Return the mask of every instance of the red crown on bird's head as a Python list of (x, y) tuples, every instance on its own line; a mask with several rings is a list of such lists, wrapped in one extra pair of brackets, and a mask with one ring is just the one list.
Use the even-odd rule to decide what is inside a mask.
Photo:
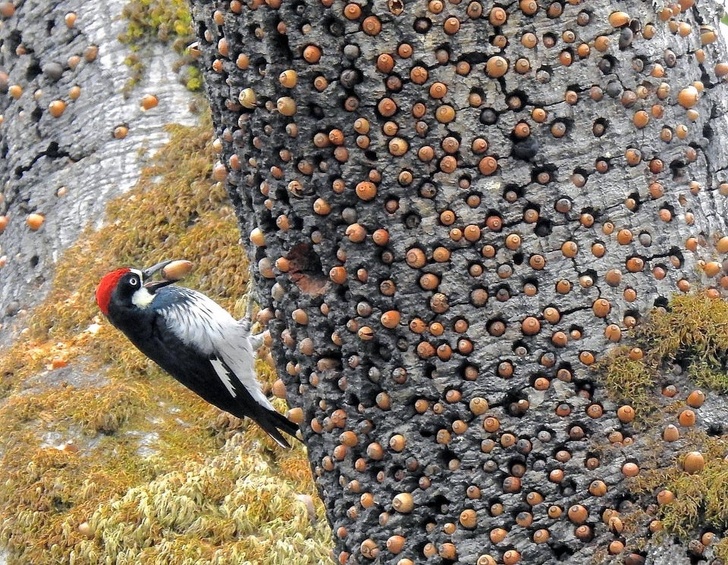
[(96, 302), (104, 315), (108, 317), (108, 309), (113, 292), (119, 281), (126, 273), (130, 272), (130, 268), (121, 268), (106, 274), (101, 280), (95, 292)]

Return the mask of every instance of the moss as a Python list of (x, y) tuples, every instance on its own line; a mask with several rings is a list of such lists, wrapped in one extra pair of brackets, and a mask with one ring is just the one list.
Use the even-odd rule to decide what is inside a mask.
[[(721, 532), (728, 528), (728, 462), (725, 458), (725, 454), (728, 450), (728, 441), (724, 438), (712, 438), (701, 432), (693, 432), (689, 438), (689, 449), (685, 448), (677, 457), (675, 464), (671, 467), (649, 470), (643, 473), (634, 480), (633, 491), (638, 494), (655, 494), (662, 490), (669, 490), (676, 496), (672, 502), (660, 506), (658, 516), (662, 521), (666, 531), (685, 539), (690, 539), (698, 531), (709, 529)], [(705, 467), (701, 472), (690, 474), (682, 470), (682, 462), (687, 451), (701, 451), (705, 459)], [(728, 555), (728, 544), (724, 543), (715, 553), (724, 560)]]
[[(610, 351), (597, 366), (608, 396), (614, 401), (629, 403), (644, 414), (658, 407), (655, 391), (661, 380), (660, 373), (670, 369), (670, 365), (676, 363), (687, 369), (688, 374), (695, 384), (720, 392), (728, 391), (728, 373), (724, 370), (728, 359), (728, 302), (709, 297), (703, 292), (674, 296), (666, 308), (655, 308), (632, 334), (632, 346), (617, 347)], [(641, 355), (634, 355), (634, 346), (641, 350)]]
[[(280, 450), (257, 426), (219, 412), (155, 367), (100, 315), (93, 299), (96, 283), (105, 272), (122, 264), (143, 266), (168, 258), (189, 258), (196, 267), (184, 283), (212, 296), (239, 317), (244, 311), (243, 297), (248, 287), (248, 268), (234, 214), (223, 187), (211, 178), (212, 127), (208, 116), (199, 127), (171, 126), (169, 143), (151, 158), (136, 187), (108, 205), (104, 226), (96, 231), (89, 228), (58, 262), (50, 296), (31, 313), (28, 332), (12, 349), (0, 354), (3, 403), (0, 407), (0, 541), (8, 551), (8, 563), (154, 563), (161, 559), (176, 563), (318, 563), (327, 561), (331, 539), (322, 504), (315, 498), (316, 516), (312, 521), (297, 494), (316, 496), (305, 451), (299, 444), (289, 451)], [(275, 371), (261, 359), (257, 361), (258, 374), (269, 385), (276, 379)], [(95, 532), (90, 536), (79, 526), (87, 521)], [(275, 407), (285, 411), (285, 402), (276, 399)]]
[[(666, 308), (655, 308), (631, 335), (632, 345), (616, 348), (606, 355), (599, 367), (606, 393), (613, 401), (630, 404), (637, 409), (637, 416), (644, 430), (639, 451), (641, 473), (629, 483), (633, 493), (647, 498), (644, 506), (654, 502), (654, 496), (661, 490), (673, 491), (674, 501), (658, 506), (658, 517), (662, 521), (665, 533), (688, 540), (708, 529), (723, 533), (728, 527), (728, 461), (724, 458), (728, 450), (727, 436), (709, 437), (705, 431), (682, 428), (683, 438), (674, 443), (665, 443), (661, 436), (665, 423), (677, 423), (676, 416), (686, 405), (679, 398), (669, 399), (660, 394), (660, 387), (676, 379), (681, 381), (678, 389), (689, 391), (695, 385), (721, 393), (728, 391), (728, 374), (725, 370), (728, 352), (728, 302), (708, 296), (704, 291), (673, 297)], [(682, 470), (682, 461), (688, 451), (701, 451), (705, 460), (705, 468), (697, 474), (689, 474)], [(728, 542), (721, 540), (714, 548), (715, 556), (728, 560)]]
[(714, 363), (707, 362), (703, 360), (693, 360), (688, 367), (688, 375), (698, 386), (707, 388), (722, 393), (728, 392), (728, 375), (725, 370)]
[(185, 52), (187, 45), (194, 40), (191, 15), (186, 0), (130, 0), (122, 10), (122, 16), (127, 22), (126, 30), (118, 37), (120, 41), (130, 46), (132, 52), (125, 61), (131, 71), (131, 77), (124, 89), (127, 93), (142, 79), (145, 71), (143, 57), (139, 54), (147, 43), (156, 42), (170, 45), (180, 58), (175, 66), (179, 69), (188, 68), (188, 77), (183, 81), (189, 90), (196, 91), (201, 88), (200, 72), (192, 64), (192, 59)]
[(708, 297), (704, 292), (692, 293), (694, 294), (678, 295), (672, 298), (667, 309), (657, 309), (650, 315), (648, 323), (640, 327), (639, 338), (646, 341), (656, 356), (673, 360), (687, 355), (695, 360), (716, 364), (724, 360), (728, 347), (728, 303), (722, 300)]
[(651, 400), (652, 392), (656, 382), (657, 366), (651, 359), (637, 359), (630, 357), (631, 347), (623, 346), (614, 349), (599, 362), (597, 369), (601, 371), (605, 388), (610, 399), (619, 403), (629, 403), (636, 411), (645, 412), (651, 410), (654, 404)]

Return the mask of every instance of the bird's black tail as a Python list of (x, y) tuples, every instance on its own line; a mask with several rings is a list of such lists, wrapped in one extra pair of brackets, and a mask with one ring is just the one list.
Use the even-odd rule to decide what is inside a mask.
[(269, 409), (258, 405), (256, 413), (252, 415), (252, 419), (273, 439), (282, 447), (287, 448), (292, 447), (280, 432), (282, 431), (298, 440), (297, 433), (299, 430), (299, 426), (274, 409)]

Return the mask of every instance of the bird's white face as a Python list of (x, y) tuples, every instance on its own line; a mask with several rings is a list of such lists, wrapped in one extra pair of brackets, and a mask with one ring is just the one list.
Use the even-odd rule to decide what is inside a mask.
[(129, 283), (133, 286), (138, 286), (138, 290), (135, 291), (132, 296), (132, 303), (139, 308), (144, 309), (148, 307), (154, 299), (154, 295), (143, 285), (143, 276), (142, 272), (136, 269), (130, 269), (131, 275), (135, 275), (136, 280), (129, 279)]

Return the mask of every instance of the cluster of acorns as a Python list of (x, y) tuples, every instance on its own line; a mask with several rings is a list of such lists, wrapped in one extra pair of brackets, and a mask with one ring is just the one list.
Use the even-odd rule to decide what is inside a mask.
[[(631, 427), (635, 408), (608, 403), (591, 369), (609, 342), (618, 342), (651, 306), (665, 304), (670, 293), (689, 290), (699, 259), (707, 277), (721, 277), (711, 234), (726, 234), (725, 221), (713, 211), (724, 209), (726, 154), (714, 143), (711, 118), (728, 69), (710, 17), (688, 0), (655, 10), (650, 3), (630, 5), (631, 13), (609, 4), (523, 0), (493, 5), (478, 1), (298, 2), (233, 0), (212, 5), (196, 2), (206, 80), (214, 107), (223, 159), (215, 169), (220, 178), (226, 175), (254, 250), (261, 294), (271, 296), (268, 311), (291, 404), (304, 407), (303, 430), (337, 540), (339, 563), (384, 562), (539, 563), (616, 556), (633, 565), (644, 561), (638, 530), (649, 536), (657, 521), (648, 516), (640, 527), (624, 479), (640, 473), (640, 435)], [(624, 524), (632, 523), (631, 546)]]

